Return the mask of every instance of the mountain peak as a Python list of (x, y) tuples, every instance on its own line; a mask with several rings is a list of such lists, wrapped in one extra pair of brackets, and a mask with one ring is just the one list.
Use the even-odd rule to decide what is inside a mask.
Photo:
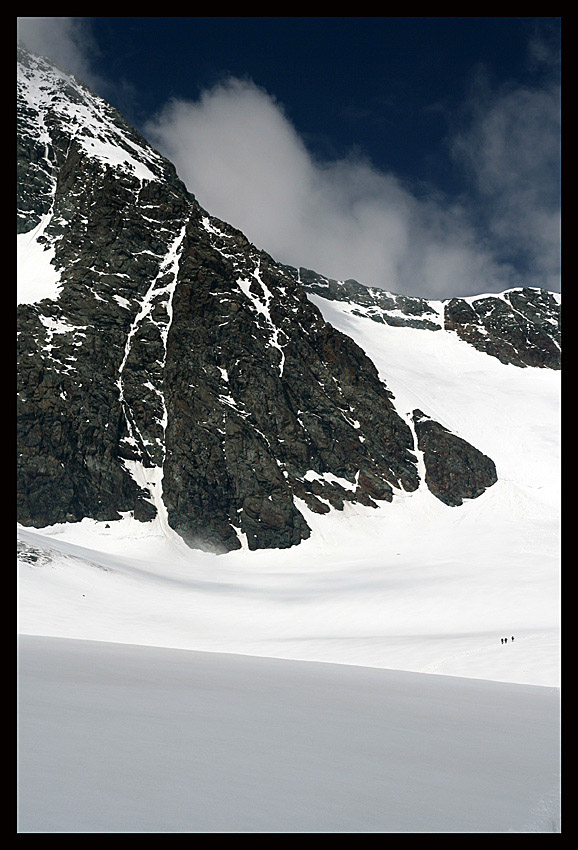
[[(435, 332), (453, 322), (452, 329), (473, 345), (480, 335), (450, 302), (442, 311), (433, 303), (367, 288), (355, 281), (334, 282), (306, 270), (284, 266), (251, 244), (241, 232), (204, 211), (177, 177), (174, 167), (145, 141), (114, 109), (69, 75), (27, 52), (20, 63), (18, 112), (19, 282), (25, 293), (19, 311), (19, 520), (23, 525), (44, 526), (90, 518), (106, 521), (128, 513), (146, 523), (156, 518), (191, 546), (221, 553), (245, 545), (251, 549), (294, 546), (311, 534), (302, 506), (320, 515), (355, 501), (371, 508), (419, 488), (419, 439), (419, 423), (397, 410), (394, 397), (365, 350), (326, 321), (314, 300), (317, 295), (346, 302), (353, 312), (387, 324)], [(549, 321), (545, 298), (513, 295), (507, 301), (512, 311), (546, 330)], [(489, 467), (480, 485), (464, 487), (463, 478), (431, 491), (449, 505), (477, 496), (496, 479)], [(444, 477), (465, 445), (446, 438), (444, 458), (435, 475)], [(502, 308), (472, 310), (478, 321), (509, 327)]]

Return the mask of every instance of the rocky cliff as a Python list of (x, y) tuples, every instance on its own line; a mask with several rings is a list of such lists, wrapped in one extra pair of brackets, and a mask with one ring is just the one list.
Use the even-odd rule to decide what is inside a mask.
[[(191, 546), (221, 553), (247, 544), (250, 549), (293, 546), (311, 534), (299, 505), (321, 513), (342, 508), (346, 500), (372, 505), (419, 486), (416, 433), (427, 456), (433, 439), (397, 413), (392, 395), (365, 353), (349, 338), (329, 325), (307, 297), (307, 287), (324, 286), (322, 277), (284, 266), (248, 242), (242, 233), (207, 213), (180, 181), (173, 166), (157, 152), (111, 107), (69, 74), (22, 50), (19, 54), (18, 109), (18, 229), (20, 244), (18, 331), (18, 521), (36, 527), (90, 518), (109, 521), (128, 511), (144, 523), (161, 512), (170, 526)], [(422, 299), (393, 296), (348, 281), (345, 288), (333, 282), (335, 291), (355, 299), (379, 321), (403, 320), (436, 330), (436, 311)], [(431, 480), (449, 475), (446, 484), (431, 490), (449, 505), (477, 496), (496, 479), (491, 469), (471, 486), (452, 476), (464, 457), (464, 446), (438, 434), (445, 445)], [(531, 344), (548, 352), (544, 365), (555, 369), (558, 348), (549, 347), (551, 324), (546, 293), (539, 304), (523, 293), (508, 304), (540, 331)], [(483, 327), (509, 321), (492, 310), (464, 318), (449, 302), (448, 315), (456, 330), (476, 346)], [(503, 350), (521, 352), (519, 338), (513, 330)]]

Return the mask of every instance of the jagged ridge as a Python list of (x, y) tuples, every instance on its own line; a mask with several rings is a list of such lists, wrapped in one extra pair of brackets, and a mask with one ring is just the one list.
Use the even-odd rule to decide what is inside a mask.
[(555, 369), (561, 369), (561, 309), (559, 299), (552, 293), (539, 288), (521, 287), (498, 294), (474, 297), (445, 299), (437, 302), (422, 298), (398, 295), (373, 287), (367, 287), (354, 280), (336, 281), (308, 269), (290, 269), (294, 277), (300, 280), (308, 292), (325, 299), (343, 302), (351, 305), (351, 314), (392, 326), (436, 331), (443, 330), (455, 332), (465, 342), (506, 364)]

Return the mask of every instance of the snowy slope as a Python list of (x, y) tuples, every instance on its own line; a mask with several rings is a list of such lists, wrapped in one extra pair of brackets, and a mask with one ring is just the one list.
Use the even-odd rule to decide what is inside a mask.
[[(19, 660), (20, 830), (24, 832), (338, 831), (369, 832), (552, 832), (558, 830), (560, 562), (560, 373), (551, 369), (510, 367), (463, 342), (452, 332), (405, 326), (408, 314), (392, 309), (384, 326), (356, 304), (325, 299), (320, 292), (309, 296), (330, 323), (353, 338), (371, 358), (394, 397), (396, 409), (413, 430), (410, 412), (417, 408), (488, 455), (496, 463), (498, 479), (480, 498), (448, 508), (427, 489), (419, 451), (421, 487), (413, 493), (396, 487), (393, 501), (375, 508), (349, 503), (322, 516), (295, 499), (313, 534), (293, 549), (246, 549), (219, 556), (188, 548), (168, 524), (162, 468), (126, 460), (128, 469), (159, 510), (154, 521), (138, 522), (129, 511), (118, 522), (90, 520), (41, 528), (19, 527), (18, 629), (21, 634)], [(18, 245), (19, 300), (24, 306), (53, 301), (66, 291), (66, 272), (54, 267), (55, 243), (45, 237), (52, 217), (58, 160), (71, 137), (84, 157), (135, 181), (172, 180), (167, 163), (144, 148), (115, 112), (65, 74), (31, 61), (25, 67), (24, 141), (38, 155), (22, 157), (33, 173)], [(99, 289), (99, 270), (87, 289), (117, 322), (132, 303), (134, 313), (114, 384), (114, 400), (128, 405), (131, 346), (151, 316), (154, 283), (175, 265), (185, 226), (178, 214), (158, 260), (158, 275), (133, 304), (118, 275), (112, 294)], [(239, 292), (254, 313), (281, 377), (289, 369), (271, 307), (273, 295), (256, 264), (235, 278)], [(88, 349), (85, 323), (38, 311), (48, 353), (67, 335)], [(66, 131), (50, 156), (47, 111)], [(157, 421), (164, 430), (168, 413), (163, 394), (151, 383), (143, 385), (157, 394)], [(440, 329), (443, 323), (442, 303), (432, 301), (424, 314)], [(174, 286), (168, 282), (160, 291), (171, 324)], [(303, 477), (336, 480), (349, 489), (351, 482), (311, 470)], [(206, 217), (198, 227), (227, 240)], [(143, 428), (155, 420), (150, 404), (143, 406)], [(162, 329), (161, 349), (166, 355), (167, 328)], [(230, 373), (219, 367), (224, 389)], [(234, 397), (223, 393), (220, 402), (231, 405)]]
[[(515, 501), (521, 497), (518, 490), (554, 509), (559, 508), (560, 490), (560, 373), (549, 369), (522, 368), (506, 365), (477, 351), (450, 332), (432, 332), (379, 325), (353, 314), (350, 306), (311, 295), (310, 299), (319, 306), (326, 320), (355, 339), (373, 360), (395, 395), (397, 409), (403, 415), (417, 407), (488, 454), (496, 463), (499, 480), (511, 483), (516, 491)], [(439, 311), (443, 317), (443, 304), (438, 302)]]
[(20, 831), (25, 832), (330, 832), (438, 832), (553, 833), (560, 829), (558, 775), (558, 692), (553, 689), (344, 666), (31, 637), (21, 639), (21, 790)]
[[(393, 502), (376, 509), (346, 504), (343, 511), (320, 516), (299, 505), (315, 533), (295, 550), (239, 551), (220, 556), (189, 550), (160, 520), (140, 524), (127, 516), (120, 522), (101, 523), (90, 520), (33, 531), (20, 529), (21, 541), (39, 550), (39, 559), (20, 562), (20, 629), (23, 633), (343, 663), (551, 686), (559, 685), (559, 385), (559, 372), (508, 366), (473, 349), (450, 333), (387, 327), (349, 314), (346, 306), (312, 296), (330, 322), (353, 337), (372, 358), (394, 393), (397, 410), (403, 415), (417, 406), (494, 458), (499, 481), (482, 496), (458, 508), (446, 507), (422, 485), (416, 493), (397, 492)], [(501, 637), (514, 635), (515, 643), (501, 644)]]

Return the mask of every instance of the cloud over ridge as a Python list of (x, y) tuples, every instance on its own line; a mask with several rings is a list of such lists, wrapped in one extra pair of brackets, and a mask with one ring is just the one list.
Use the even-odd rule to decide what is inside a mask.
[[(515, 98), (494, 103), (490, 114), (477, 116), (477, 123), (455, 143), (456, 159), (470, 169), (478, 203), (487, 210), (486, 230), (479, 229), (465, 202), (445, 199), (437, 193), (416, 195), (393, 174), (380, 171), (359, 154), (331, 161), (318, 161), (311, 155), (279, 103), (271, 95), (251, 81), (231, 77), (204, 91), (197, 102), (172, 99), (146, 128), (147, 136), (174, 162), (183, 181), (211, 213), (242, 229), (249, 238), (282, 262), (306, 266), (338, 279), (353, 277), (369, 285), (381, 286), (392, 291), (443, 297), (501, 290), (518, 284), (556, 286), (558, 256), (556, 216), (541, 203), (540, 190), (511, 192), (499, 171), (513, 180), (512, 161), (519, 164), (519, 147), (508, 149), (507, 118), (520, 107)], [(505, 252), (503, 242), (510, 240), (514, 257), (526, 245), (542, 245), (536, 276), (524, 280)], [(526, 98), (536, 106), (533, 119), (535, 131), (540, 119), (539, 96)], [(490, 142), (500, 148), (500, 157), (495, 157)], [(519, 184), (525, 186), (523, 168)]]
[[(494, 91), (481, 72), (475, 80), (459, 129), (447, 141), (448, 163), (463, 180), (459, 196), (448, 196), (433, 187), (416, 189), (355, 151), (342, 158), (315, 158), (276, 97), (251, 80), (231, 76), (203, 91), (196, 101), (174, 98), (141, 129), (155, 147), (173, 161), (182, 180), (209, 212), (240, 228), (254, 243), (282, 262), (306, 266), (337, 279), (351, 278), (396, 292), (438, 298), (498, 291), (521, 284), (560, 290), (560, 105), (559, 58), (540, 32), (527, 47), (531, 60), (555, 72), (532, 87), (513, 83)], [(94, 74), (93, 61), (99, 50), (90, 32), (90, 19), (69, 17), (49, 18), (18, 18), (19, 35), (31, 50), (50, 56), (109, 99), (113, 83)]]

